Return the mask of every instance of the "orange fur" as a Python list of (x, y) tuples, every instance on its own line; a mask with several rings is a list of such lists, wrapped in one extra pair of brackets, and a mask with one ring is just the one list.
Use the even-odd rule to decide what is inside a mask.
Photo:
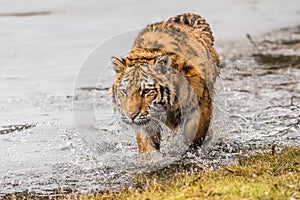
[[(148, 116), (151, 111), (151, 105), (160, 97), (161, 105), (167, 102), (165, 115), (160, 119), (170, 128), (175, 131), (179, 129), (179, 125), (183, 126), (187, 141), (192, 146), (200, 146), (207, 133), (212, 115), (212, 100), (214, 93), (214, 84), (219, 73), (219, 60), (218, 55), (213, 47), (213, 37), (208, 23), (201, 17), (195, 14), (187, 13), (170, 18), (168, 21), (149, 25), (139, 33), (134, 42), (133, 47), (128, 57), (122, 59), (114, 58), (112, 63), (117, 74), (112, 87), (112, 92), (115, 102), (120, 101), (120, 112), (124, 119), (131, 121), (127, 117), (136, 112), (139, 116)], [(137, 142), (140, 154), (153, 151), (155, 149), (159, 149), (160, 139), (160, 134), (159, 129), (147, 128), (140, 127), (136, 127)], [(150, 89), (143, 88), (145, 84), (153, 83)], [(143, 91), (152, 91), (147, 95), (143, 95)], [(165, 73), (165, 69), (173, 70)]]

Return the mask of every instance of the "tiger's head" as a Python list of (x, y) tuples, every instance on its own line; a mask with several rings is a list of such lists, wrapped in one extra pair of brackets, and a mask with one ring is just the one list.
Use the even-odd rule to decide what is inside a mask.
[(170, 83), (170, 76), (168, 75), (171, 63), (171, 58), (167, 55), (155, 55), (148, 57), (140, 56), (140, 57), (112, 58), (113, 69), (117, 72), (115, 81), (112, 86), (111, 91), (115, 107), (119, 110), (122, 119), (125, 123), (142, 127), (154, 127), (159, 122), (166, 120), (166, 114), (168, 107), (174, 103), (174, 94), (172, 86)]

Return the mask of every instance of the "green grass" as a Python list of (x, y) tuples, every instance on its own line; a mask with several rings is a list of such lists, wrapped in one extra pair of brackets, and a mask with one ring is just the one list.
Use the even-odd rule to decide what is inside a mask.
[(106, 193), (96, 197), (96, 199), (182, 199), (300, 199), (300, 148), (288, 148), (281, 154), (263, 154), (248, 158), (242, 158), (235, 164), (217, 171), (205, 170), (197, 174), (177, 173), (167, 181), (157, 176), (142, 175), (138, 175), (137, 179), (138, 185), (143, 185), (142, 189), (138, 188), (130, 190), (126, 189), (118, 193)]
[[(198, 173), (181, 172), (184, 170), (174, 168), (167, 171), (144, 175), (136, 175), (136, 187), (130, 190), (126, 189), (119, 192), (109, 192), (96, 196), (92, 195), (88, 196), (70, 196), (66, 197), (58, 196), (47, 196), (42, 199), (92, 199), (146, 199), (201, 199), (228, 199), (232, 200), (239, 199), (288, 199), (293, 200), (300, 199), (300, 147), (296, 148), (287, 148), (281, 153), (275, 153), (263, 154), (246, 158), (240, 158), (236, 164), (221, 169), (216, 171), (208, 170), (204, 170)], [(33, 199), (30, 194), (26, 195), (18, 196), (11, 196), (6, 199)]]

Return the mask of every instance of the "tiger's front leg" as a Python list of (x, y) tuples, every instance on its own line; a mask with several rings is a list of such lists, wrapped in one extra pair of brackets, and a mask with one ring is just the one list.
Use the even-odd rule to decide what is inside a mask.
[(135, 131), (136, 135), (136, 139), (138, 146), (138, 153), (141, 154), (149, 153), (160, 150), (160, 142), (161, 138), (160, 133), (150, 133), (143, 129), (136, 129)]

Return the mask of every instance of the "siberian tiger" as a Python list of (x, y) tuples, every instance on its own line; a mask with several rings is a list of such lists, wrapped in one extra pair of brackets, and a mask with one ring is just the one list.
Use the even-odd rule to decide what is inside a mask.
[(148, 25), (139, 33), (135, 39), (132, 50), (128, 56), (124, 58), (112, 57), (112, 66), (116, 73), (115, 80), (111, 88), (111, 93), (114, 105), (118, 108), (122, 120), (126, 123), (132, 125), (135, 130), (139, 154), (147, 153), (160, 149), (162, 127), (165, 126), (177, 133), (183, 134), (185, 139), (185, 143), (193, 147), (200, 146), (207, 133), (212, 115), (212, 98), (214, 94), (214, 84), (219, 73), (219, 60), (218, 55), (213, 47), (214, 40), (208, 23), (202, 17), (190, 13), (186, 13), (172, 17), (166, 21)]

